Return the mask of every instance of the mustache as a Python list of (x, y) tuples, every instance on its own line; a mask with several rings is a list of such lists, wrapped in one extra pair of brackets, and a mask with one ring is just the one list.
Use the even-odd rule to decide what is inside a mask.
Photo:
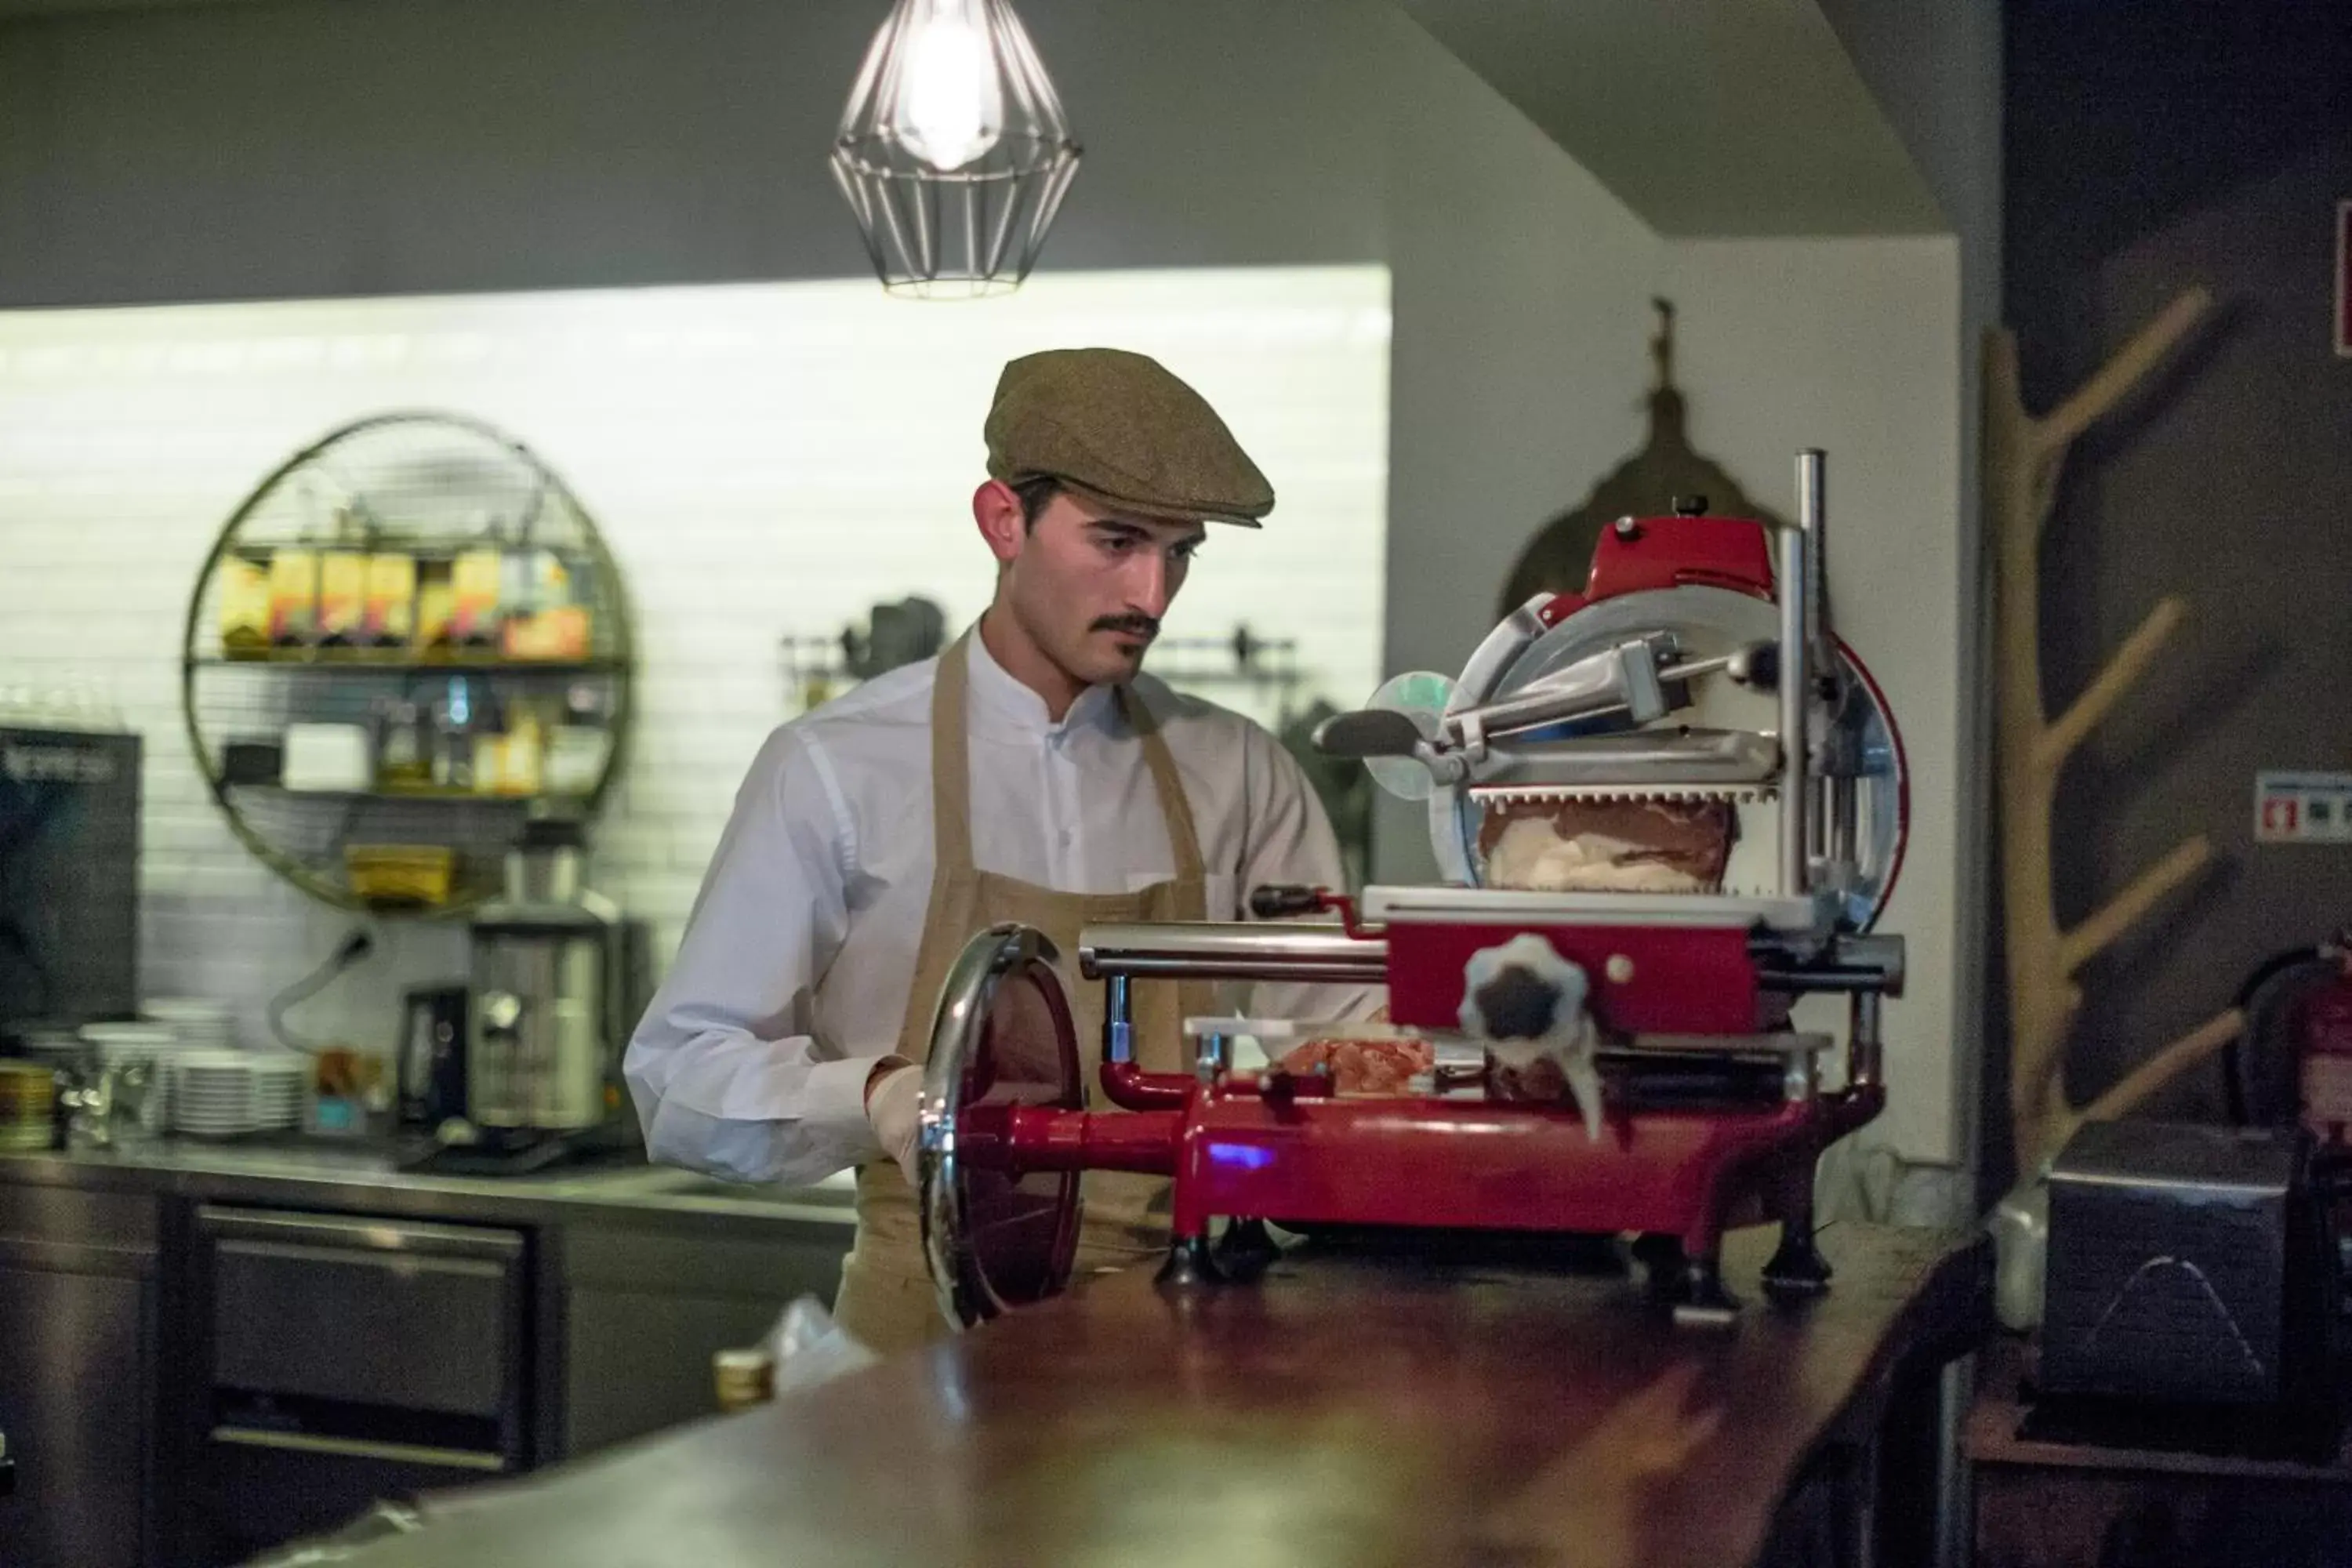
[(1147, 637), (1156, 637), (1160, 627), (1160, 622), (1156, 618), (1140, 615), (1099, 617), (1089, 627), (1090, 631), (1121, 632)]

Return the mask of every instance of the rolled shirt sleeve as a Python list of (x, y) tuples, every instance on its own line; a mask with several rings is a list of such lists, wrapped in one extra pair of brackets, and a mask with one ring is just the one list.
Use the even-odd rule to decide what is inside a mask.
[(772, 734), (747, 775), (699, 892), (676, 960), (625, 1050), (624, 1068), (651, 1159), (735, 1181), (802, 1184), (882, 1156), (863, 1110), (869, 1058), (843, 1057), (814, 1036), (813, 994), (847, 932), (847, 889), (857, 869), (854, 822), (821, 751), (786, 727)]

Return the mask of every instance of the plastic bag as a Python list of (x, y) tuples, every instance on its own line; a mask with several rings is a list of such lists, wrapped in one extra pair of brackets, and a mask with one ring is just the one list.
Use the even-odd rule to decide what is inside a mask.
[(774, 1388), (779, 1394), (793, 1389), (813, 1386), (861, 1370), (880, 1361), (874, 1351), (836, 1324), (824, 1303), (814, 1295), (803, 1295), (788, 1305), (763, 1342), (774, 1358)]
[(359, 1518), (328, 1534), (288, 1543), (254, 1561), (247, 1568), (315, 1568), (345, 1562), (366, 1547), (391, 1536), (413, 1533), (425, 1528), (427, 1523), (420, 1504), (411, 1501), (379, 1500)]

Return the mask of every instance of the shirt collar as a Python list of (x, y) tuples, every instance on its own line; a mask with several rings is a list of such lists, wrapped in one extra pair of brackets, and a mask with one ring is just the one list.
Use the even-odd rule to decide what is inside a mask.
[(1113, 710), (1114, 686), (1096, 684), (1080, 692), (1059, 724), (1051, 720), (1043, 697), (1003, 668), (992, 656), (976, 626), (967, 640), (967, 661), (971, 689), (989, 713), (1021, 732), (1047, 738), (1066, 731), (1101, 723)]

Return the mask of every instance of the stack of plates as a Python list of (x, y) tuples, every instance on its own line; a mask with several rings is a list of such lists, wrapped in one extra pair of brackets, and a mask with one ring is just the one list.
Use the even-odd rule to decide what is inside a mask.
[(247, 1057), (252, 1077), (254, 1122), (258, 1130), (291, 1128), (299, 1122), (302, 1093), (308, 1076), (308, 1060), (293, 1054), (256, 1054)]
[(171, 1125), (178, 1131), (198, 1136), (228, 1137), (253, 1131), (257, 1126), (257, 1089), (252, 1058), (242, 1052), (221, 1049), (180, 1051), (171, 1064)]
[(233, 1010), (227, 1002), (198, 997), (157, 997), (148, 999), (142, 1011), (144, 1019), (171, 1029), (182, 1047), (199, 1049), (221, 1049), (234, 1045)]
[(152, 1022), (95, 1022), (82, 1026), (79, 1032), (82, 1041), (94, 1049), (101, 1065), (143, 1060), (152, 1062), (177, 1053), (178, 1035), (171, 1026)]

